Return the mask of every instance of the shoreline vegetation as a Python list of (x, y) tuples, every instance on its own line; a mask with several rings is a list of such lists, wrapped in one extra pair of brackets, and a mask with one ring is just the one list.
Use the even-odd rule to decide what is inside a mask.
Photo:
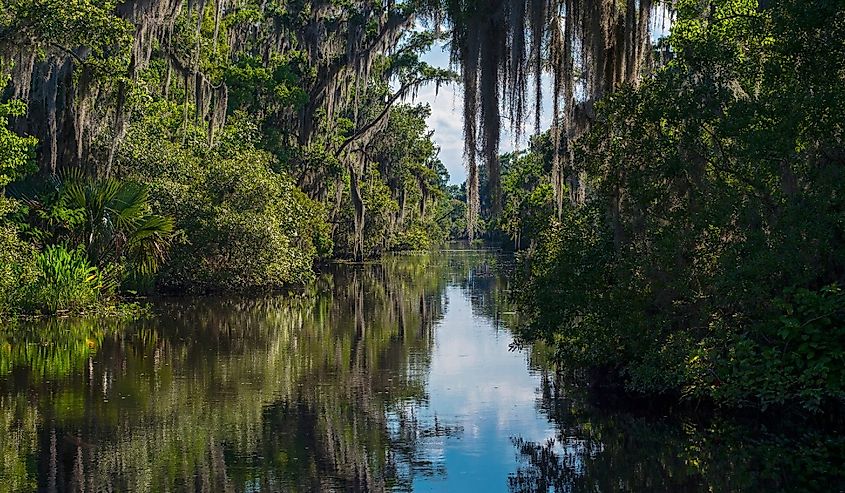
[[(387, 256), (380, 265), (336, 266), (300, 295), (247, 298), (228, 296), (165, 300), (156, 306), (157, 318), (141, 320), (44, 320), (18, 331), (0, 331), (0, 373), (6, 374), (1, 410), (6, 485), (13, 491), (30, 491), (46, 484), (106, 484), (117, 490), (195, 490), (197, 476), (213, 491), (228, 483), (239, 492), (261, 483), (264, 490), (388, 490), (395, 485), (409, 485), (403, 489), (434, 489), (466, 469), (494, 480), (484, 489), (535, 492), (550, 484), (581, 491), (612, 490), (621, 483), (627, 490), (756, 491), (828, 490), (841, 483), (842, 436), (833, 428), (783, 416), (737, 418), (723, 409), (710, 417), (674, 407), (660, 408), (649, 399), (626, 403), (603, 391), (592, 393), (545, 368), (540, 352), (508, 354), (506, 342), (512, 318), (496, 321), (508, 280), (489, 268), (490, 254), (458, 253), (448, 255)], [(527, 387), (499, 393), (485, 414), (490, 422), (519, 406), (521, 419), (508, 419), (506, 434), (498, 426), (474, 432), (477, 415), (443, 405), (443, 386), (468, 385), (438, 361), (438, 351), (453, 352), (456, 331), (486, 336), (474, 347), (459, 347), (460, 353), (490, 357), (485, 348), (498, 347), (498, 357), (475, 369), (470, 381), (493, 387), (504, 382), (490, 377), (508, 367)], [(465, 451), (486, 461), (480, 464), (435, 460), (444, 451)], [(366, 465), (380, 474), (357, 475)], [(542, 427), (542, 434), (534, 434), (526, 422)], [(460, 392), (468, 405), (478, 402)], [(471, 325), (481, 322), (481, 334)]]
[[(711, 405), (723, 409), (788, 409), (811, 415), (841, 415), (845, 399), (845, 5), (825, 1), (677, 0), (668, 3), (568, 0), (545, 2), (488, 2), (489, 12), (472, 1), (337, 2), (227, 1), (14, 0), (0, 4), (0, 318), (111, 313), (132, 317), (145, 307), (122, 301), (154, 294), (282, 291), (311, 282), (322, 261), (366, 262), (390, 252), (427, 251), (456, 239), (514, 250), (510, 293), (521, 324), (515, 329), (518, 347), (542, 344), (560, 372), (582, 371), (626, 393)], [(412, 100), (421, 86), (463, 85), (467, 182), (453, 186), (428, 124), (432, 108)], [(502, 120), (510, 120), (517, 138), (531, 134), (526, 149), (499, 154)], [(424, 62), (425, 52), (448, 43), (455, 67), (443, 70)], [(554, 100), (551, 129), (539, 128), (543, 98)], [(552, 94), (542, 95), (543, 73), (554, 80)], [(655, 16), (672, 20), (657, 34)], [(523, 128), (532, 116), (537, 122), (532, 133)]]

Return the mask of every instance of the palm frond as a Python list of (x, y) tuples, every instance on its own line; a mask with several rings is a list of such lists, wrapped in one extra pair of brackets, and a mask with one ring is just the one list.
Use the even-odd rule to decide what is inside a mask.
[[(150, 198), (148, 188), (142, 184), (114, 179), (96, 179), (79, 170), (69, 170), (59, 175), (55, 175), (48, 181), (42, 180), (41, 185), (28, 187), (32, 190), (40, 190), (41, 195), (32, 196), (30, 207), (46, 224), (55, 225), (53, 231), (57, 240), (83, 246), (88, 260), (103, 273), (127, 260), (128, 269), (145, 275), (157, 272), (172, 243), (174, 228), (173, 219), (151, 214)], [(119, 269), (113, 272), (113, 276), (120, 276)]]
[(174, 223), (171, 218), (157, 215), (145, 215), (134, 230), (127, 243), (127, 253), (142, 274), (152, 274), (158, 271), (160, 264), (165, 260), (172, 242), (174, 227)]
[(109, 205), (110, 210), (114, 211), (116, 224), (121, 228), (131, 227), (140, 222), (148, 211), (149, 207), (149, 197), (147, 188), (143, 185), (127, 182), (121, 183)]

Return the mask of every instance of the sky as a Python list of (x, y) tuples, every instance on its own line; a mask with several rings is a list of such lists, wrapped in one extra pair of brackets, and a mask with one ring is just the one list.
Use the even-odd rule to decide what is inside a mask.
[[(431, 115), (428, 120), (428, 126), (434, 130), (433, 140), (440, 148), (440, 158), (448, 170), (450, 177), (450, 184), (462, 184), (466, 178), (466, 172), (463, 155), (464, 140), (463, 136), (462, 87), (458, 84), (440, 86), (439, 90), (432, 84), (420, 88), (413, 103), (428, 103), (431, 108)], [(449, 68), (449, 51), (442, 45), (437, 45), (421, 58), (434, 67)], [(500, 153), (511, 152), (515, 147), (507, 123), (503, 126)], [(545, 100), (541, 120), (541, 127), (548, 128), (550, 120), (549, 116), (551, 111), (549, 102)], [(533, 111), (526, 115), (526, 122), (533, 122)], [(519, 144), (519, 148), (526, 148), (527, 138)], [(533, 129), (533, 123), (528, 123), (526, 129)], [(549, 90), (550, 84), (546, 80), (545, 91)]]
[[(459, 184), (466, 180), (466, 174), (463, 157), (463, 141), (462, 90), (459, 84), (452, 84), (440, 86), (439, 90), (431, 83), (419, 89), (414, 102), (419, 103), (428, 103), (431, 107), (431, 115), (428, 120), (428, 126), (434, 130), (433, 140), (440, 148), (440, 158), (449, 172), (451, 184)], [(423, 58), (430, 65), (442, 68), (448, 68), (449, 62), (449, 55), (442, 45), (434, 46)]]
[[(466, 178), (466, 171), (463, 156), (463, 136), (462, 89), (460, 84), (441, 86), (438, 91), (434, 84), (421, 87), (413, 103), (428, 103), (431, 107), (431, 115), (428, 120), (428, 126), (434, 130), (433, 140), (440, 148), (440, 158), (448, 170), (450, 177), (450, 184), (462, 184)], [(527, 139), (533, 131), (533, 105), (529, 105), (528, 111), (525, 116), (528, 135), (515, 147), (508, 123), (503, 124), (500, 153), (510, 152), (516, 147), (523, 149), (527, 146)], [(657, 12), (652, 17), (652, 40), (668, 35), (671, 22), (668, 12), (664, 7), (657, 7)], [(421, 58), (434, 67), (449, 68), (449, 51), (442, 44), (437, 44)], [(541, 116), (541, 129), (548, 129), (551, 121), (551, 98), (544, 98)], [(546, 75), (543, 82), (543, 91), (545, 95), (551, 94), (551, 84), (550, 77)]]

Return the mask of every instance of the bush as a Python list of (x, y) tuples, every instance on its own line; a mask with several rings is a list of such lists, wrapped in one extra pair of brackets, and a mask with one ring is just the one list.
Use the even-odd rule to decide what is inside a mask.
[(100, 271), (88, 261), (84, 248), (69, 249), (61, 245), (53, 245), (46, 248), (35, 257), (34, 279), (24, 289), (24, 306), (30, 312), (53, 314), (64, 312), (80, 312), (97, 305), (101, 298), (104, 286)]
[(330, 254), (332, 246), (324, 208), (299, 190), (287, 174), (275, 171), (278, 167), (272, 155), (256, 148), (256, 128), (242, 118), (234, 117), (219, 141), (213, 148), (198, 140), (184, 145), (175, 143), (156, 129), (155, 124), (140, 122), (131, 129), (121, 153), (121, 165), (134, 178), (149, 185), (155, 211), (175, 218), (177, 233), (169, 261), (160, 272), (159, 283), (165, 290), (210, 291), (232, 289), (272, 288), (309, 279), (313, 275), (312, 266), (315, 258)]
[(838, 285), (830, 285), (819, 290), (789, 289), (775, 302), (780, 314), (752, 331), (738, 335), (731, 341), (729, 357), (721, 361), (719, 385), (715, 386), (712, 392), (717, 399), (728, 402), (745, 401), (751, 396), (764, 407), (800, 400), (808, 409), (817, 410), (829, 401), (845, 401), (845, 295)]
[(392, 242), (392, 249), (398, 251), (412, 251), (427, 250), (432, 247), (433, 240), (422, 224), (413, 224), (405, 230), (401, 231), (394, 235)]
[[(35, 251), (33, 247), (19, 238), (18, 231), (13, 225), (3, 223), (0, 218), (0, 317), (12, 314), (18, 311), (23, 300), (24, 288), (28, 282), (34, 277), (35, 265), (34, 259)], [(9, 201), (0, 198), (0, 207)]]

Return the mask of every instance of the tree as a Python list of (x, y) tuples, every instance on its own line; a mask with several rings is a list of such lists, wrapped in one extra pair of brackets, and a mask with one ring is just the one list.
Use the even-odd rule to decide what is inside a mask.
[(626, 84), (636, 84), (651, 62), (651, 15), (656, 3), (651, 1), (581, 0), (482, 1), (472, 0), (462, 2), (436, 0), (424, 3), (424, 10), (437, 26), (445, 20), (451, 28), (452, 58), (460, 63), (464, 92), (464, 111), (465, 157), (468, 169), (468, 233), (472, 239), (480, 212), (478, 156), (482, 158), (486, 169), (492, 217), (501, 211), (499, 147), (502, 105), (506, 109), (516, 135), (520, 136), (524, 128), (528, 98), (533, 96), (535, 132), (539, 133), (542, 99), (542, 74), (547, 71), (553, 77), (553, 146), (552, 179), (559, 211), (563, 204), (564, 180), (578, 186), (569, 154), (560, 152), (583, 134), (594, 117), (594, 104), (601, 98)]
[(680, 2), (669, 42), (675, 57), (649, 79), (606, 96), (597, 107), (596, 120), (575, 151), (590, 179), (591, 198), (584, 207), (568, 209), (546, 233), (533, 258), (520, 298), (533, 321), (523, 334), (527, 340), (542, 339), (555, 346), (558, 362), (601, 369), (621, 379), (629, 389), (644, 392), (672, 392), (732, 405), (798, 405), (814, 410), (843, 399), (843, 282), (843, 178), (845, 91), (842, 77), (845, 48), (845, 26), (842, 5), (786, 1), (761, 9), (755, 1), (723, 0), (706, 5), (696, 1)]

